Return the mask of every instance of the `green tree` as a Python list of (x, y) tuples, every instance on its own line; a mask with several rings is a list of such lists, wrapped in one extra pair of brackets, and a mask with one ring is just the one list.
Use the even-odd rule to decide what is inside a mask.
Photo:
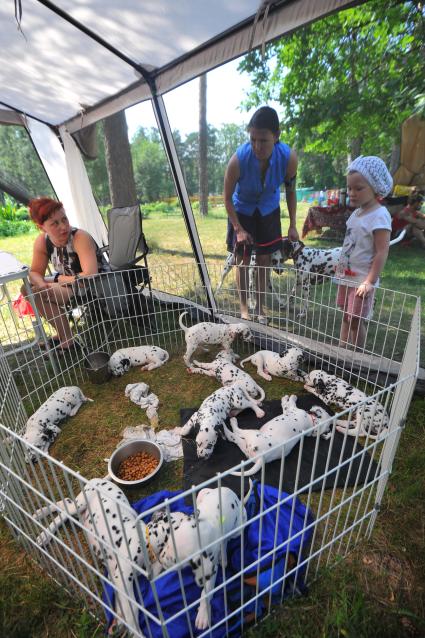
[(135, 176), (137, 195), (140, 201), (144, 203), (158, 200), (165, 197), (170, 197), (175, 195), (175, 190), (165, 153), (160, 136), (156, 128), (146, 128), (140, 127), (132, 139), (131, 150)]
[(287, 141), (308, 153), (327, 154), (332, 158), (359, 154), (378, 154), (389, 158), (393, 145), (399, 142), (400, 126), (404, 119), (422, 105), (424, 75), (423, 71), (425, 23), (423, 2), (391, 0), (390, 2), (375, 0), (359, 7), (340, 12), (312, 24), (268, 46), (264, 62), (257, 51), (250, 54), (240, 63), (240, 69), (250, 73), (254, 87), (244, 106), (253, 106), (273, 99), (279, 101), (283, 108), (283, 126)]
[(24, 126), (0, 125), (0, 170), (3, 182), (13, 184), (21, 190), (29, 194), (30, 197), (45, 196), (54, 197), (54, 192), (43, 166), (28, 134)]

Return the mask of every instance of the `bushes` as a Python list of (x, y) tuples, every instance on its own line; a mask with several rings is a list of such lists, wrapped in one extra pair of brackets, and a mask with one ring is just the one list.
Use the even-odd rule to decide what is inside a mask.
[(34, 228), (34, 224), (29, 219), (29, 214), (27, 208), (23, 206), (17, 206), (11, 198), (6, 195), (5, 197), (4, 204), (0, 204), (0, 237), (10, 237), (31, 232)]

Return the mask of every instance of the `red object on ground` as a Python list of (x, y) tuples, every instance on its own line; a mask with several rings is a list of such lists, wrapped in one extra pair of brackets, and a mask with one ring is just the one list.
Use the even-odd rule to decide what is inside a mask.
[(21, 293), (12, 303), (13, 309), (20, 318), (24, 316), (36, 316), (31, 305), (27, 299)]

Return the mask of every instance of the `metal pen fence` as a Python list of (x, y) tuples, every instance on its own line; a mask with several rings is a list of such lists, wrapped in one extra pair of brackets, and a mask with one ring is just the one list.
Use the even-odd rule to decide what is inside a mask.
[[(297, 274), (288, 267), (279, 276), (271, 269), (266, 272), (272, 284), (266, 295), (268, 325), (258, 323), (254, 308), (248, 321), (254, 340), (238, 344), (240, 353), (249, 354), (264, 348), (278, 352), (284, 345), (301, 347), (306, 357), (305, 370), (322, 369), (343, 378), (367, 394), (367, 400), (329, 416), (330, 438), (313, 437), (314, 426), (302, 433), (291, 457), (285, 455), (285, 444), (281, 445), (272, 487), (268, 483), (268, 465), (261, 453), (262, 467), (246, 504), (242, 503), (249, 484), (244, 474), (251, 468), (251, 460), (238, 464), (243, 477), (233, 477), (231, 467), (185, 491), (141, 503), (137, 511), (128, 503), (132, 493), (121, 493), (107, 480), (90, 481), (52, 455), (37, 450), (38, 463), (26, 463), (25, 456), (31, 445), (23, 439), (27, 418), (59, 387), (87, 382), (85, 354), (97, 351), (113, 352), (119, 348), (145, 344), (160, 345), (181, 360), (185, 341), (177, 319), (187, 309), (194, 323), (201, 321), (239, 322), (239, 295), (233, 270), (229, 274), (209, 307), (207, 291), (194, 264), (175, 267), (157, 265), (151, 273), (152, 290), (137, 283), (131, 271), (96, 275), (75, 291), (71, 306), (61, 309), (55, 320), (69, 322), (80, 346), (72, 355), (58, 356), (59, 344), (52, 344), (49, 358), (39, 345), (24, 346), (33, 340), (31, 318), (13, 318), (10, 303), (1, 305), (3, 341), (0, 350), (0, 500), (3, 518), (24, 549), (60, 584), (73, 594), (83, 597), (96, 615), (123, 624), (133, 636), (233, 636), (271, 612), (273, 606), (303, 591), (304, 586), (316, 580), (324, 566), (332, 566), (372, 533), (413, 392), (419, 364), (420, 300), (400, 292), (377, 290), (373, 320), (368, 321), (365, 347), (358, 351), (338, 345), (342, 312), (335, 305), (335, 287), (330, 278), (318, 287), (312, 279), (307, 301), (296, 291), (294, 300), (287, 304)], [(344, 417), (353, 428), (366, 405), (373, 416), (383, 409), (388, 416), (388, 424), (382, 422), (377, 437), (351, 437), (337, 431), (335, 423)], [(163, 509), (162, 520), (167, 520), (175, 561), (159, 574), (150, 521)], [(217, 512), (214, 535), (206, 535), (200, 500), (203, 488), (217, 490)], [(239, 523), (230, 529), (226, 528), (227, 484), (238, 497)], [(191, 518), (197, 539), (187, 548), (178, 533), (183, 514)], [(208, 582), (209, 567), (204, 557), (210, 552), (217, 568), (210, 591), (198, 586)], [(196, 627), (198, 610), (207, 599), (208, 626)], [(220, 267), (208, 264), (212, 285), (215, 289), (220, 279)], [(200, 565), (202, 574), (197, 585), (191, 572)], [(40, 313), (48, 299), (37, 293)], [(42, 323), (47, 336), (52, 336), (52, 325)], [(300, 316), (300, 307), (307, 303), (305, 315)]]

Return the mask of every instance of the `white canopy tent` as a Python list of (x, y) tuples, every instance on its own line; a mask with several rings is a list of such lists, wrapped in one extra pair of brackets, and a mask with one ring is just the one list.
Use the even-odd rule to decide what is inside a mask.
[[(170, 165), (196, 259), (202, 263), (202, 252), (162, 97), (164, 93), (262, 44), (336, 11), (359, 4), (365, 0), (231, 0), (119, 0), (3, 0), (0, 6), (0, 121), (26, 125), (54, 188), (64, 203), (73, 223), (91, 232), (99, 242), (104, 243), (106, 231), (96, 206), (77, 147), (70, 134), (109, 115), (147, 99), (151, 99)], [(202, 271), (203, 280), (208, 282), (208, 274)], [(54, 142), (52, 132), (61, 143)]]

